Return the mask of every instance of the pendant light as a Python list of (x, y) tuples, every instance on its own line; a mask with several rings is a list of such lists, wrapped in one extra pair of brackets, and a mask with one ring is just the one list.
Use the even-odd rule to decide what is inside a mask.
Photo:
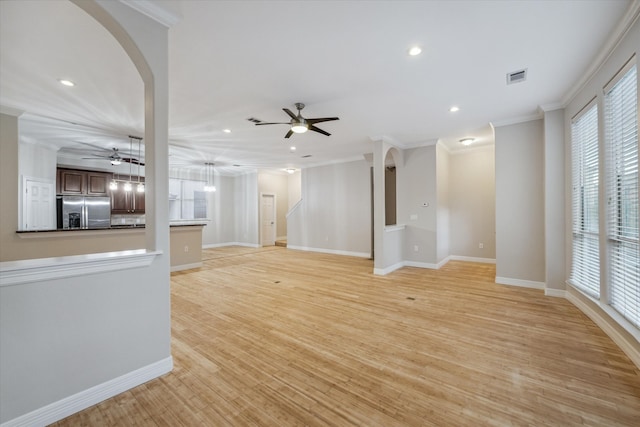
[(207, 162), (205, 165), (206, 179), (206, 183), (204, 187), (204, 191), (207, 192), (215, 192), (216, 188), (214, 184), (214, 171), (213, 169), (214, 163)]
[(145, 188), (144, 184), (140, 180), (140, 172), (141, 152), (141, 140), (143, 139), (138, 137), (138, 163), (138, 177), (137, 192), (139, 193), (143, 193), (145, 192)]
[(117, 190), (118, 188), (118, 184), (116, 179), (116, 175), (114, 175), (114, 177), (110, 183), (109, 187), (111, 191), (112, 190)]
[[(132, 183), (131, 185), (132, 177), (132, 172), (131, 159), (129, 159), (129, 166), (130, 171), (129, 176), (129, 181), (124, 184), (124, 191), (129, 192), (133, 191), (132, 190)], [(129, 153), (133, 152), (132, 151), (132, 138), (133, 137), (129, 136), (130, 142), (130, 149)]]

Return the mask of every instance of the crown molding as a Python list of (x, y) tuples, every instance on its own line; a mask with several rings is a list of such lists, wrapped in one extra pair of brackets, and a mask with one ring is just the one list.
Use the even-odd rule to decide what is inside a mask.
[(171, 10), (167, 5), (172, 3), (167, 1), (137, 0), (120, 0), (120, 2), (161, 24), (168, 28), (172, 27), (180, 21), (183, 17), (175, 10)]
[(634, 24), (640, 15), (640, 0), (634, 0), (629, 6), (625, 14), (611, 34), (600, 51), (596, 56), (587, 70), (579, 80), (571, 87), (562, 100), (561, 105), (565, 108), (597, 73), (607, 60)]
[(500, 127), (517, 124), (532, 121), (541, 119), (542, 115), (538, 112), (539, 113), (534, 114), (514, 117), (501, 120), (491, 121), (490, 124), (493, 128)]
[(11, 107), (3, 105), (0, 105), (0, 114), (2, 114), (17, 117), (19, 117), (25, 112), (22, 110)]

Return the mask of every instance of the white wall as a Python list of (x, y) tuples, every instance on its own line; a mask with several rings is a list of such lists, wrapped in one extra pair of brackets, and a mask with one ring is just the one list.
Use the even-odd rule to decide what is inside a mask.
[(450, 192), (451, 188), (450, 177), (450, 155), (446, 148), (436, 145), (436, 164), (437, 204), (436, 208), (437, 216), (437, 262), (441, 262), (450, 255)]
[(289, 174), (266, 171), (258, 171), (258, 193), (263, 193), (274, 194), (276, 198), (276, 239), (286, 239), (287, 233), (287, 226), (286, 215), (289, 209), (289, 204), (288, 200), (289, 192)]
[(235, 229), (235, 178), (221, 175), (215, 178), (216, 192), (208, 193), (207, 198), (207, 203), (208, 220), (207, 224), (203, 229), (203, 247), (214, 246), (218, 244), (222, 244), (236, 242)]
[(235, 177), (234, 184), (234, 201), (235, 223), (235, 234), (236, 238), (235, 242), (250, 245), (259, 245), (259, 202), (257, 172), (252, 172)]
[(294, 173), (289, 175), (288, 180), (288, 204), (287, 211), (291, 210), (292, 207), (301, 200), (301, 171), (297, 169)]
[[(118, 254), (75, 258), (66, 261), (64, 268), (60, 268), (61, 259), (37, 260), (41, 267), (34, 270), (32, 260), (1, 263), (0, 304), (0, 424), (21, 417), (24, 425), (47, 424), (101, 398), (106, 398), (120, 390), (106, 385), (123, 377), (128, 377), (128, 388), (171, 370), (170, 335), (169, 240), (167, 175), (168, 83), (168, 56), (167, 28), (134, 11), (121, 2), (80, 2), (82, 8), (92, 14), (86, 20), (96, 26), (94, 18), (110, 29), (118, 28), (119, 40), (132, 58), (145, 82), (145, 140), (149, 142), (147, 153), (148, 198), (147, 203), (146, 254), (140, 255), (150, 263), (126, 269), (114, 268), (58, 279), (54, 276), (89, 263), (100, 269), (105, 269)], [(2, 175), (0, 187), (4, 205), (13, 210), (6, 222), (2, 219), (2, 252), (12, 249), (4, 245), (12, 241), (17, 226), (18, 184), (18, 159), (17, 120), (2, 117), (2, 125), (9, 124), (10, 130), (2, 131), (0, 169), (13, 172), (8, 176)], [(6, 278), (17, 266), (22, 276), (26, 273), (37, 274), (14, 284), (8, 284)], [(119, 261), (130, 262), (133, 254), (120, 254)], [(160, 364), (160, 369), (144, 370)]]
[(303, 169), (302, 174), (302, 201), (298, 208), (290, 213), (288, 225), (288, 247), (300, 248), (361, 256), (369, 256), (371, 248), (371, 203), (370, 166), (365, 160)]
[[(496, 206), (495, 193), (495, 154), (494, 145), (457, 151), (450, 155), (450, 253), (454, 256), (494, 260), (496, 256), (495, 241), (496, 222), (495, 213)], [(479, 248), (479, 243), (483, 243), (483, 249)]]
[[(437, 244), (437, 212), (438, 208), (437, 191), (437, 169), (436, 146), (431, 146), (404, 150), (404, 163), (401, 167), (397, 167), (397, 178), (398, 187), (397, 198), (397, 212), (398, 224), (405, 224), (405, 238), (403, 250), (403, 259), (415, 263), (423, 263), (432, 265), (438, 263)], [(427, 206), (423, 206), (426, 202)]]
[(495, 169), (496, 191), (496, 279), (499, 283), (528, 285), (535, 287), (544, 287), (545, 276), (544, 205), (544, 136), (542, 119), (504, 126), (495, 128)]
[(544, 117), (544, 185), (545, 239), (545, 281), (547, 289), (565, 290), (565, 252), (564, 248), (565, 230), (565, 172), (564, 165), (565, 161), (564, 124), (564, 109), (545, 112)]

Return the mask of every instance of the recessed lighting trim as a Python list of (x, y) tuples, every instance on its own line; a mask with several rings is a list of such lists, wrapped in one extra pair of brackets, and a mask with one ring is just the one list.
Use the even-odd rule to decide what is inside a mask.
[(475, 140), (474, 138), (464, 138), (459, 141), (462, 145), (467, 146), (471, 145)]
[(408, 50), (408, 54), (411, 56), (416, 56), (422, 53), (422, 49), (418, 46), (413, 46)]
[(286, 173), (287, 171), (290, 175), (291, 174), (295, 173), (296, 170), (293, 168), (288, 168), (284, 170), (286, 170)]
[(226, 133), (231, 133), (231, 130), (229, 129), (223, 129), (223, 132)]
[(449, 108), (449, 111), (452, 112), (457, 112), (461, 109), (457, 106), (453, 106)]
[(75, 84), (73, 81), (66, 79), (58, 79), (59, 83), (63, 85), (68, 87), (72, 87), (76, 85)]
[(295, 152), (296, 151), (296, 147), (295, 146), (291, 146), (290, 149), (291, 152)]

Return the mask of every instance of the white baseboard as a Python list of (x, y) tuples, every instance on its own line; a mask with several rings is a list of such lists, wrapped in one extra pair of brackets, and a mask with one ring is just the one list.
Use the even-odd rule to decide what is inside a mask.
[(375, 275), (383, 276), (388, 274), (405, 266), (405, 262), (400, 262), (395, 264), (388, 267), (382, 269), (378, 268), (374, 268), (373, 273)]
[(431, 269), (439, 269), (444, 263), (442, 265), (438, 264), (420, 262), (412, 261), (404, 261), (402, 266), (414, 267), (418, 268)]
[(258, 244), (247, 243), (235, 242), (227, 242), (223, 243), (207, 244), (202, 246), (202, 249), (218, 248), (222, 247), (235, 246), (241, 246), (246, 247), (257, 248), (262, 247)]
[(55, 402), (31, 412), (3, 423), (0, 427), (27, 427), (46, 426), (128, 390), (170, 372), (173, 368), (173, 361), (171, 355), (169, 357), (98, 385)]
[(545, 296), (557, 297), (562, 298), (566, 298), (567, 292), (564, 290), (559, 289), (545, 288), (544, 293), (545, 291)]
[(452, 255), (448, 257), (450, 258), (448, 259), (452, 260), (470, 262), (486, 263), (491, 264), (496, 264), (496, 259), (486, 258), (472, 257), (464, 256)]
[(609, 317), (606, 313), (602, 313), (596, 310), (572, 294), (573, 293), (566, 291), (566, 299), (576, 306), (580, 310), (585, 314), (605, 332), (620, 348), (631, 360), (640, 369), (640, 354), (628, 340), (625, 336), (620, 333), (616, 328), (610, 324), (616, 320), (609, 319)]
[(372, 255), (370, 253), (360, 252), (345, 251), (341, 250), (336, 250), (320, 248), (315, 248), (292, 245), (287, 244), (287, 249), (316, 252), (330, 254), (338, 255), (349, 256), (364, 258), (368, 258)]
[(175, 266), (170, 267), (170, 272), (173, 272), (185, 270), (199, 268), (203, 266), (203, 262), (199, 262), (197, 263), (187, 264)]
[(495, 283), (506, 285), (537, 289), (545, 289), (545, 283), (543, 282), (525, 280), (519, 279), (502, 277), (496, 276), (495, 279)]

